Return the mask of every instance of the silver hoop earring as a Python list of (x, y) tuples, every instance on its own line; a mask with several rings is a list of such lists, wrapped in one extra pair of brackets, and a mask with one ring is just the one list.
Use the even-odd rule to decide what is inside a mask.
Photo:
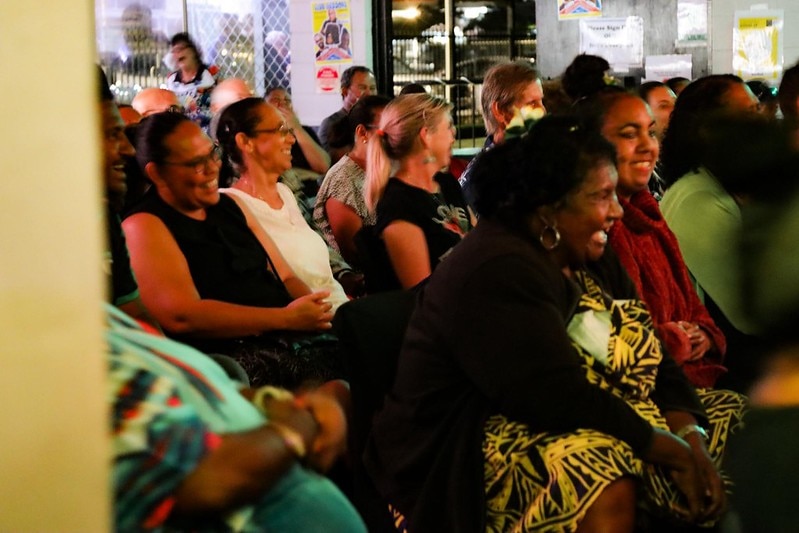
[[(539, 241), (544, 248), (548, 251), (554, 250), (559, 244), (561, 237), (556, 227), (547, 225), (546, 222), (544, 227), (539, 235)], [(549, 233), (551, 234), (552, 242), (547, 245), (547, 235)]]

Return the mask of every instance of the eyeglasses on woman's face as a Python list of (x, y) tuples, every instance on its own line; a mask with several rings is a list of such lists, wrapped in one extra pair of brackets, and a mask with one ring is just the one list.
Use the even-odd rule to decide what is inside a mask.
[(275, 128), (265, 128), (252, 130), (253, 135), (262, 134), (278, 134), (284, 138), (288, 135), (294, 135), (294, 129), (290, 127), (284, 122)]
[(197, 174), (204, 174), (208, 169), (208, 165), (210, 162), (219, 163), (222, 155), (222, 150), (220, 146), (216, 144), (214, 144), (210, 153), (204, 156), (201, 156), (185, 162), (175, 162), (165, 161), (161, 163), (165, 165), (179, 166), (193, 170)]

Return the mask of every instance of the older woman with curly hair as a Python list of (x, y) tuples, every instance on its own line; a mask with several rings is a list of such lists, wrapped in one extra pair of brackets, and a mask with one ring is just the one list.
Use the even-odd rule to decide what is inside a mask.
[(509, 141), (484, 154), (473, 174), (482, 221), (432, 273), (409, 324), (393, 389), (375, 422), (365, 457), (370, 476), (409, 531), (608, 531), (633, 532), (637, 504), (645, 502), (651, 512), (668, 520), (696, 523), (715, 521), (724, 507), (724, 487), (716, 466), (729, 430), (739, 419), (743, 400), (738, 395), (715, 391), (699, 397), (657, 339), (649, 316), (620, 265), (612, 256), (596, 278), (585, 270), (586, 263), (602, 254), (606, 235), (622, 214), (616, 197), (615, 148), (573, 118), (545, 117), (525, 138)]

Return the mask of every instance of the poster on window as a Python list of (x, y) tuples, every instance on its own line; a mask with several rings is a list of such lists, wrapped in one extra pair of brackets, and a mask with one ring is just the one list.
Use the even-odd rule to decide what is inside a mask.
[(602, 15), (602, 0), (558, 0), (558, 20), (567, 20), (588, 17), (597, 17)]
[(783, 10), (750, 10), (748, 11), (736, 11), (733, 32), (733, 70), (735, 74), (746, 80), (756, 78), (775, 81), (781, 76), (783, 65), (783, 32), (784, 14)]
[(313, 37), (314, 41), (316, 93), (330, 93), (339, 91), (338, 79), (341, 72), (352, 65), (351, 22), (349, 0), (330, 0), (328, 1), (319, 1), (311, 3), (314, 33)]
[(628, 72), (631, 67), (643, 67), (643, 19), (637, 15), (624, 18), (604, 18), (580, 21), (580, 53), (601, 56), (608, 61), (615, 72)]

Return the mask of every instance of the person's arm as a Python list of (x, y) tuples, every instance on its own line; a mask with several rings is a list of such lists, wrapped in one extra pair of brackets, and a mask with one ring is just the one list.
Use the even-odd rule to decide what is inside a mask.
[(330, 198), (325, 202), (324, 209), (334, 237), (341, 253), (345, 260), (351, 263), (357, 263), (358, 254), (354, 239), (356, 233), (360, 230), (363, 225), (363, 221), (359, 215), (348, 205), (334, 198)]
[(686, 496), (689, 506), (685, 513), (686, 518), (701, 517), (704, 486), (692, 452), (688, 445), (671, 433), (654, 428), (622, 400), (588, 382), (579, 356), (572, 346), (566, 328), (569, 298), (576, 298), (576, 293), (570, 294), (568, 282), (550, 268), (542, 269), (518, 256), (506, 256), (484, 264), (459, 291), (460, 298), (451, 306), (459, 312), (453, 331), (442, 331), (443, 335), (453, 339), (453, 350), (458, 356), (460, 367), (485, 395), (495, 409), (511, 418), (526, 422), (533, 431), (571, 431), (577, 428), (593, 428), (625, 441), (644, 459), (667, 468), (680, 491)]
[(690, 446), (693, 459), (698, 469), (702, 483), (702, 491), (699, 495), (700, 518), (705, 519), (717, 518), (724, 509), (726, 495), (721, 477), (708, 452), (706, 446), (704, 430), (695, 428), (702, 428), (698, 420), (690, 413), (682, 411), (665, 411), (664, 415), (672, 433), (676, 434)]
[(652, 435), (652, 427), (622, 400), (588, 382), (580, 357), (567, 333), (568, 314), (577, 301), (577, 291), (547, 259), (507, 254), (482, 264), (457, 291), (457, 298), (447, 305), (457, 311), (457, 320), (453, 320), (453, 330), (440, 333), (452, 339), (452, 352), (457, 355), (463, 370), (496, 410), (511, 418), (528, 423), (533, 431), (565, 431), (583, 427), (605, 432), (627, 442), (639, 453), (647, 448)]
[(321, 146), (329, 153), (330, 151), (329, 141), (328, 137), (332, 123), (331, 117), (329, 116), (322, 120), (319, 127), (317, 131)]
[[(279, 277), (283, 282), (292, 298), (297, 298), (311, 293), (310, 288), (299, 278), (283, 256), (277, 246), (261, 225), (241, 198), (235, 194), (229, 194), (228, 196), (235, 201), (245, 218), (247, 225), (258, 240), (271, 259)], [(281, 195), (284, 201), (296, 201), (291, 194), (285, 196)]]
[(326, 173), (330, 167), (331, 160), (329, 154), (317, 142), (300, 123), (299, 119), (292, 109), (279, 108), (287, 123), (293, 128), (296, 141), (306, 159), (311, 170), (322, 175)]
[(423, 232), (421, 228), (409, 222), (401, 220), (397, 220), (387, 225), (381, 235), (385, 243), (388, 254), (396, 275), (403, 288), (407, 289), (413, 287), (431, 275), (428, 245)]
[(191, 334), (196, 336), (226, 338), (259, 334), (265, 331), (281, 329), (300, 330), (328, 329), (331, 317), (326, 303), (319, 301), (319, 294), (309, 294), (299, 298), (284, 308), (264, 308), (233, 304), (216, 300), (202, 299), (194, 285), (188, 265), (180, 249), (169, 231), (160, 219), (153, 215), (139, 212), (122, 222), (127, 237), (132, 266), (138, 280), (142, 299), (146, 307), (166, 330), (174, 334)]
[(175, 494), (175, 505), (172, 512), (179, 516), (196, 517), (209, 514), (218, 514), (256, 500), (278, 481), (295, 462), (305, 458), (297, 456), (297, 444), (290, 441), (292, 437), (301, 439), (303, 450), (309, 450), (317, 438), (318, 426), (311, 411), (284, 401), (279, 410), (271, 411), (268, 424), (251, 431), (222, 435), (218, 446), (205, 456), (179, 486)]
[(136, 298), (123, 304), (117, 306), (119, 309), (138, 321), (146, 323), (157, 331), (163, 333), (158, 323), (152, 315), (147, 310), (142, 301), (140, 296), (137, 296)]

